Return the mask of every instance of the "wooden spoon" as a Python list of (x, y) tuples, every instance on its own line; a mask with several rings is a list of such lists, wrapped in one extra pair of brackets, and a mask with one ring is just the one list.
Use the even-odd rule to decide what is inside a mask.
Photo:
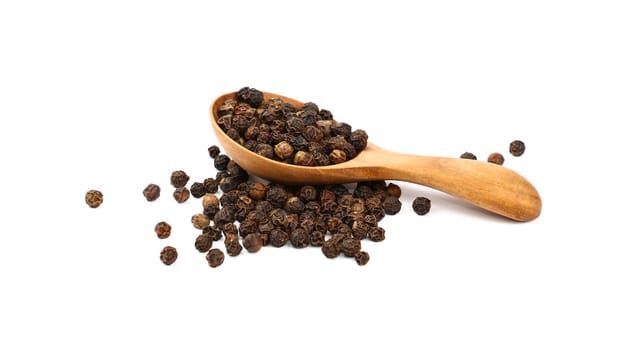
[[(263, 157), (247, 149), (226, 135), (217, 123), (217, 111), (226, 99), (236, 98), (236, 91), (222, 95), (213, 102), (210, 111), (212, 126), (221, 145), (230, 157), (250, 173), (265, 179), (284, 184), (331, 184), (378, 180), (398, 180), (415, 183), (436, 189), (467, 201), (481, 208), (517, 221), (529, 221), (538, 217), (541, 211), (541, 198), (532, 184), (519, 174), (505, 167), (486, 162), (455, 158), (410, 155), (393, 152), (380, 148), (369, 141), (368, 146), (353, 159), (343, 163), (327, 166), (309, 167), (286, 164)], [(264, 92), (264, 99), (280, 98), (298, 108), (302, 106), (302, 102), (275, 94)]]

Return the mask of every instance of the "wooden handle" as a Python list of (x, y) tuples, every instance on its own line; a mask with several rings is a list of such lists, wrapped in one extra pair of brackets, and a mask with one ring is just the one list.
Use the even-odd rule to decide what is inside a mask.
[(390, 152), (386, 159), (386, 177), (394, 179), (416, 183), (436, 189), (468, 201), (475, 205), (490, 211), (517, 221), (529, 221), (538, 217), (541, 211), (542, 204), (540, 196), (532, 184), (516, 172), (502, 166), (486, 162), (455, 158), (447, 158), (411, 155)]

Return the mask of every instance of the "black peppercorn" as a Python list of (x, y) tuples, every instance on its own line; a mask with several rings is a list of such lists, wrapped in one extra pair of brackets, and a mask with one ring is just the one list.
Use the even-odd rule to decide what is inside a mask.
[(381, 227), (374, 227), (369, 231), (368, 236), (371, 241), (376, 242), (380, 242), (384, 240), (385, 238), (385, 230)]
[(258, 108), (263, 104), (264, 96), (262, 92), (253, 88), (245, 87), (237, 91), (237, 101), (249, 104), (252, 108)]
[(460, 158), (464, 159), (477, 160), (477, 158), (473, 153), (467, 152), (463, 152), (465, 153), (461, 154)]
[(173, 193), (173, 197), (178, 203), (182, 203), (188, 200), (190, 196), (190, 191), (185, 187), (178, 187)]
[(176, 260), (178, 256), (177, 249), (171, 246), (167, 246), (162, 249), (162, 250), (160, 254), (160, 260), (161, 260), (163, 264), (168, 265), (168, 266), (173, 264)]
[(205, 190), (205, 192), (209, 194), (213, 194), (217, 192), (218, 190), (218, 184), (219, 182), (213, 178), (206, 178), (203, 182)]
[(395, 198), (400, 198), (401, 196), (401, 188), (397, 185), (393, 183), (389, 183), (386, 188), (386, 193), (390, 196), (397, 197)]
[(244, 248), (250, 253), (255, 253), (259, 251), (263, 245), (263, 241), (259, 235), (260, 234), (254, 233), (250, 233), (252, 234), (249, 234), (244, 238), (242, 243)]
[(515, 141), (511, 142), (509, 150), (512, 155), (516, 157), (520, 156), (524, 153), (525, 149), (525, 143), (519, 140), (513, 140)]
[(308, 246), (310, 242), (310, 238), (308, 234), (301, 228), (297, 228), (293, 229), (290, 235), (290, 240), (293, 247), (298, 248), (304, 248)]
[(354, 257), (361, 249), (361, 244), (359, 240), (352, 238), (349, 237), (342, 240), (340, 244), (340, 247), (343, 254), (348, 257)]
[(210, 223), (210, 219), (207, 215), (200, 213), (192, 216), (191, 221), (194, 227), (201, 230), (207, 227)]
[(210, 267), (215, 268), (219, 266), (224, 262), (225, 256), (223, 252), (219, 249), (218, 248), (214, 248), (209, 251), (206, 255), (206, 259)]
[(227, 169), (227, 165), (230, 160), (230, 159), (227, 155), (223, 154), (220, 154), (214, 158), (214, 166), (217, 170), (222, 171), (226, 170)]
[(312, 154), (308, 152), (302, 151), (297, 151), (293, 159), (293, 164), (303, 166), (313, 166), (314, 164), (314, 159)]
[(278, 229), (273, 229), (270, 233), (270, 244), (275, 247), (281, 247), (285, 245), (288, 241), (290, 238), (288, 233), (281, 229), (277, 228)]
[(340, 245), (338, 241), (331, 238), (331, 239), (327, 240), (322, 244), (322, 248), (321, 249), (323, 254), (328, 258), (335, 258), (340, 255), (341, 251)]
[(169, 237), (171, 233), (171, 225), (164, 221), (161, 221), (155, 225), (155, 231), (159, 239), (165, 239)]
[(88, 206), (92, 208), (96, 208), (100, 206), (102, 204), (103, 200), (103, 195), (100, 191), (96, 190), (90, 190), (86, 193), (85, 197), (85, 201)]
[(398, 213), (401, 209), (402, 204), (398, 198), (393, 196), (387, 196), (383, 202), (383, 208), (386, 215), (394, 215)]
[(143, 194), (147, 201), (154, 201), (159, 198), (160, 194), (160, 188), (158, 185), (154, 184), (150, 184), (143, 189)]
[(218, 198), (215, 194), (209, 193), (202, 198), (202, 206), (205, 208), (211, 205), (212, 205), (218, 208), (220, 204), (220, 202)]
[(370, 255), (366, 252), (365, 251), (361, 251), (357, 253), (356, 253), (354, 258), (355, 258), (356, 263), (360, 266), (367, 264), (370, 259)]
[(211, 158), (214, 159), (220, 154), (220, 149), (217, 145), (213, 145), (208, 148), (208, 152)]
[(278, 143), (278, 144), (274, 146), (274, 155), (275, 155), (282, 160), (285, 160), (292, 156), (294, 149), (292, 145), (291, 145), (286, 141), (282, 141)]
[(207, 235), (214, 241), (219, 241), (222, 237), (222, 231), (217, 228), (213, 226), (208, 226), (202, 230), (202, 233)]
[(211, 237), (207, 234), (202, 233), (196, 237), (194, 245), (197, 250), (202, 253), (208, 252), (212, 246), (213, 242), (212, 237)]
[(186, 185), (190, 178), (183, 170), (172, 171), (170, 179), (171, 185), (175, 187), (176, 188), (184, 187)]
[(321, 247), (325, 241), (325, 233), (321, 231), (317, 230), (316, 230), (310, 233), (310, 245), (313, 246), (317, 247)]
[(412, 203), (412, 207), (415, 213), (419, 215), (424, 215), (428, 213), (430, 211), (431, 207), (431, 202), (428, 198), (424, 197), (416, 197)]
[(241, 252), (243, 248), (239, 241), (237, 236), (233, 235), (229, 237), (226, 237), (225, 241), (225, 245), (226, 251), (229, 256), (238, 256)]
[(190, 191), (193, 197), (195, 198), (199, 198), (203, 197), (206, 193), (205, 185), (203, 183), (199, 182), (195, 182), (190, 186)]

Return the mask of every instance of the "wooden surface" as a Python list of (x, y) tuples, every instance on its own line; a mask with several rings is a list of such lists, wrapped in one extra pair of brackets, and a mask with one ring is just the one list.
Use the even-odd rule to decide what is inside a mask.
[[(302, 167), (278, 162), (258, 155), (248, 150), (227, 136), (216, 122), (216, 112), (226, 99), (235, 97), (237, 93), (233, 92), (221, 96), (214, 101), (211, 107), (211, 124), (222, 147), (229, 156), (250, 173), (270, 181), (292, 184), (318, 184), (345, 183), (374, 180), (398, 180), (415, 183), (436, 189), (467, 201), (481, 208), (517, 221), (529, 221), (538, 217), (541, 211), (541, 198), (532, 184), (519, 174), (505, 167), (481, 161), (453, 158), (411, 155), (392, 152), (379, 147), (369, 141), (368, 146), (355, 158), (344, 163), (321, 167)], [(301, 106), (302, 102), (283, 96), (264, 92), (265, 99), (279, 97), (297, 107)]]

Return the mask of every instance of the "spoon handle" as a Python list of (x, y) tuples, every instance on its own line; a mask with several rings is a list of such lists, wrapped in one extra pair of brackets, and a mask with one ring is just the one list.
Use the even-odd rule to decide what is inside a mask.
[(542, 202), (539, 194), (532, 184), (518, 173), (502, 166), (486, 162), (465, 159), (410, 155), (386, 151), (388, 156), (380, 158), (385, 164), (381, 169), (387, 178), (410, 182), (430, 187), (463, 199), (479, 207), (517, 221), (529, 221), (538, 217), (541, 211)]

